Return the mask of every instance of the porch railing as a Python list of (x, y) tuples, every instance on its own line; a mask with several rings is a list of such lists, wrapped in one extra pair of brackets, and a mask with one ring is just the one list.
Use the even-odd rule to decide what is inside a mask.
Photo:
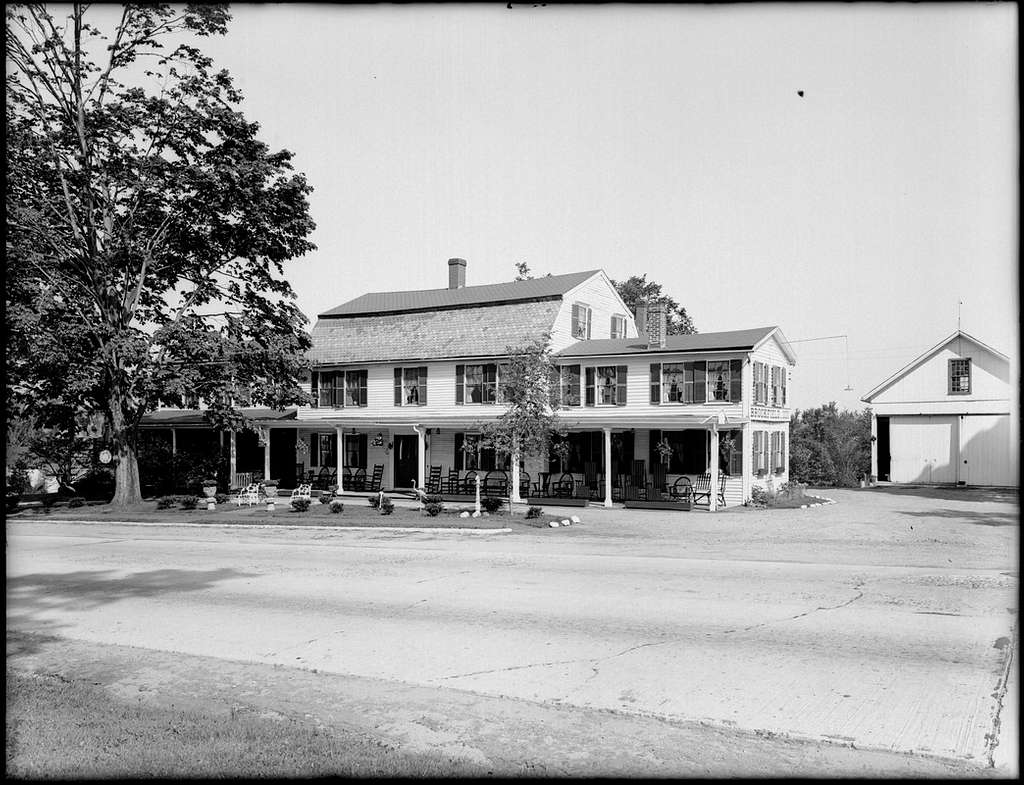
[(232, 475), (232, 489), (243, 489), (253, 483), (253, 472), (237, 472)]

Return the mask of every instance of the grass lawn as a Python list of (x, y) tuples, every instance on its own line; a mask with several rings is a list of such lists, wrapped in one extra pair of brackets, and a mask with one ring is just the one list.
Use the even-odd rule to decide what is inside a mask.
[(91, 683), (57, 675), (31, 675), (6, 670), (6, 776), (28, 779), (64, 779), (169, 777), (180, 778), (223, 778), (347, 776), (444, 777), (489, 775), (486, 769), (438, 754), (404, 752), (357, 733), (323, 729), (289, 718), (272, 718), (236, 713), (217, 715), (188, 710), (157, 708), (121, 702)]
[(366, 497), (344, 498), (344, 511), (337, 514), (331, 512), (330, 507), (315, 500), (305, 512), (292, 511), (288, 498), (282, 497), (277, 500), (274, 513), (267, 512), (265, 504), (240, 507), (232, 502), (217, 505), (213, 512), (204, 508), (187, 510), (176, 507), (158, 511), (156, 501), (147, 501), (124, 508), (114, 508), (110, 505), (90, 505), (74, 508), (60, 506), (47, 511), (40, 507), (26, 508), (14, 514), (8, 514), (8, 520), (59, 520), (64, 519), (94, 521), (115, 520), (128, 520), (153, 523), (281, 524), (311, 526), (343, 526), (406, 527), (495, 529), (511, 526), (544, 526), (549, 518), (527, 519), (521, 511), (510, 515), (507, 509), (477, 518), (460, 518), (458, 512), (462, 509), (472, 509), (472, 504), (446, 503), (444, 512), (433, 518), (417, 507), (403, 506), (400, 501), (390, 515), (384, 515), (370, 506)]

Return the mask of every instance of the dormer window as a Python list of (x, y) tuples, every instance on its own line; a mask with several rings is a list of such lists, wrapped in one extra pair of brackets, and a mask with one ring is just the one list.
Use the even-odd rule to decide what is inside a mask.
[(963, 359), (953, 359), (949, 360), (949, 381), (948, 392), (952, 395), (965, 395), (971, 393), (971, 358), (965, 358)]
[(621, 339), (626, 337), (626, 316), (616, 314), (611, 316), (610, 335), (611, 339)]
[(588, 304), (578, 302), (573, 304), (572, 309), (572, 336), (578, 340), (586, 340), (591, 338), (591, 330), (592, 310)]

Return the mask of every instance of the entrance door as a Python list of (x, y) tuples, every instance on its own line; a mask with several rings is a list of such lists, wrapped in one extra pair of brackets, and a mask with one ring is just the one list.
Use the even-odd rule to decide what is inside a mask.
[(269, 431), (270, 467), (271, 478), (279, 480), (283, 488), (294, 488), (296, 484), (296, 462), (295, 445), (297, 433), (297, 428), (274, 428)]
[(890, 429), (891, 478), (893, 482), (947, 484), (955, 484), (957, 455), (957, 417), (948, 415), (933, 415), (929, 416), (890, 416)]
[(394, 435), (394, 487), (407, 489), (416, 485), (418, 481), (418, 437), (414, 435)]
[(877, 479), (886, 482), (890, 481), (890, 424), (889, 417), (885, 416), (877, 416), (877, 440), (876, 444), (877, 456)]

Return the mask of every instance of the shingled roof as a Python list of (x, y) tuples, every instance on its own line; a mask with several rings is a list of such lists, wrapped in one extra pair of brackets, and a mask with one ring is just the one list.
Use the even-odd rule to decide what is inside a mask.
[(551, 330), (561, 304), (558, 298), (544, 300), (460, 307), (428, 311), (389, 313), (341, 318), (319, 318), (312, 331), (312, 348), (308, 354), (313, 365), (382, 361), (431, 360), (460, 357), (497, 356), (505, 353), (508, 346), (522, 345)]
[(319, 315), (319, 319), (327, 319), (457, 308), (557, 298), (601, 271), (592, 270), (503, 283), (440, 289), (368, 293)]
[(619, 339), (600, 339), (580, 341), (567, 347), (556, 353), (560, 357), (581, 357), (605, 355), (637, 354), (688, 351), (718, 351), (751, 350), (779, 328), (773, 326), (743, 330), (685, 335), (672, 335), (666, 336), (664, 347), (649, 346), (646, 337)]

